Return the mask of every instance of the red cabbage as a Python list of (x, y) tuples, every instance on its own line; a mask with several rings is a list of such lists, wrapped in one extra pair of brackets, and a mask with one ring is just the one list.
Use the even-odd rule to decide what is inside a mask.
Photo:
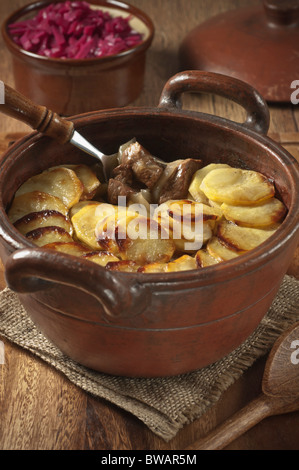
[(67, 1), (59, 3), (52, 4), (40, 10), (34, 18), (14, 23), (9, 25), (9, 31), (13, 40), (24, 50), (43, 56), (66, 59), (81, 59), (103, 57), (120, 53), (139, 44), (142, 40), (142, 35), (132, 29), (129, 23), (131, 17), (124, 18), (120, 16), (112, 17), (109, 13), (98, 9), (93, 10), (86, 1)]

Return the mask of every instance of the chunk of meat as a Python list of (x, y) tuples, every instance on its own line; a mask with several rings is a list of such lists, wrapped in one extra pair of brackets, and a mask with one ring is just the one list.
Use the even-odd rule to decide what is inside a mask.
[(156, 183), (159, 179), (164, 171), (165, 165), (161, 163), (153, 156), (142, 146), (137, 142), (135, 142), (128, 146), (125, 150), (122, 155), (122, 159), (121, 163), (130, 167), (131, 167), (134, 174), (138, 181), (144, 184), (149, 189), (153, 188)]
[(113, 178), (131, 187), (134, 183), (134, 174), (132, 168), (129, 164), (120, 164), (113, 170), (112, 175)]
[(185, 159), (187, 160), (180, 161), (178, 165), (171, 174), (161, 189), (159, 197), (159, 205), (171, 199), (174, 200), (186, 199), (188, 194), (188, 190), (194, 173), (202, 167), (202, 161), (195, 159)]
[(111, 178), (109, 181), (107, 191), (107, 198), (109, 203), (115, 205), (119, 204), (118, 203), (118, 197), (120, 196), (128, 198), (132, 195), (133, 195), (137, 193), (134, 189), (129, 186), (121, 181)]

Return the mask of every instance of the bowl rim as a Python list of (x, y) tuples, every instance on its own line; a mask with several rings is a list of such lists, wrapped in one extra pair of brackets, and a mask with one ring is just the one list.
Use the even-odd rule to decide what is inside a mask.
[[(206, 267), (202, 270), (198, 269), (181, 272), (165, 273), (133, 273), (121, 272), (116, 274), (122, 276), (135, 277), (143, 284), (154, 284), (158, 287), (161, 283), (161, 288), (168, 283), (178, 283), (191, 286), (209, 285), (212, 279), (214, 283), (224, 282), (230, 279), (240, 277), (260, 269), (264, 265), (270, 262), (283, 247), (287, 245), (291, 239), (295, 237), (299, 238), (299, 214), (298, 210), (299, 200), (299, 164), (289, 152), (267, 136), (245, 127), (241, 124), (216, 116), (209, 115), (204, 113), (182, 110), (168, 110), (156, 108), (141, 108), (129, 107), (125, 108), (116, 108), (109, 110), (94, 111), (69, 117), (77, 126), (80, 131), (80, 126), (85, 127), (84, 119), (91, 119), (90, 123), (98, 119), (104, 120), (122, 117), (133, 113), (135, 117), (140, 115), (163, 116), (171, 118), (182, 117), (207, 122), (216, 128), (220, 126), (229, 132), (234, 131), (242, 138), (247, 138), (252, 142), (258, 144), (277, 156), (284, 167), (289, 179), (293, 178), (294, 184), (298, 190), (292, 195), (293, 203), (284, 221), (274, 234), (262, 244), (237, 258), (211, 266)], [(1, 199), (0, 201), (0, 218), (2, 222), (0, 226), (0, 238), (5, 240), (15, 250), (37, 247), (25, 239), (14, 227), (9, 220)], [(13, 160), (12, 156), (16, 151), (21, 155), (31, 146), (44, 137), (36, 131), (14, 143), (4, 155), (0, 165), (0, 181), (2, 178), (1, 174), (6, 161), (10, 159), (10, 167)], [(96, 265), (97, 269), (105, 269), (100, 266)], [(83, 263), (91, 263), (82, 259)], [(60, 253), (63, 258), (64, 253)]]
[(131, 56), (140, 53), (149, 48), (153, 40), (155, 32), (155, 28), (152, 20), (145, 12), (130, 4), (119, 0), (84, 0), (89, 3), (117, 10), (124, 11), (136, 17), (144, 23), (148, 30), (148, 36), (138, 44), (119, 53), (97, 58), (75, 59), (67, 59), (48, 57), (36, 54), (32, 52), (22, 49), (12, 38), (8, 31), (8, 26), (22, 16), (31, 11), (38, 10), (53, 3), (59, 3), (63, 0), (38, 0), (22, 7), (12, 13), (3, 21), (1, 30), (4, 41), (11, 52), (16, 55), (51, 65), (64, 66), (79, 66), (90, 65), (113, 62), (123, 58), (131, 58)]

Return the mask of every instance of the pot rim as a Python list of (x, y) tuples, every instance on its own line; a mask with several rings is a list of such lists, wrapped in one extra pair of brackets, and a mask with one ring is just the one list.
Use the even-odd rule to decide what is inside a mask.
[[(204, 285), (223, 282), (228, 279), (236, 278), (259, 269), (263, 265), (271, 261), (278, 251), (282, 249), (297, 233), (299, 241), (299, 214), (298, 210), (299, 202), (299, 164), (293, 156), (277, 143), (268, 137), (240, 124), (221, 117), (215, 116), (200, 112), (176, 110), (171, 109), (146, 107), (140, 108), (128, 107), (126, 108), (116, 108), (109, 110), (94, 111), (73, 116), (68, 119), (77, 124), (77, 129), (80, 130), (80, 122), (85, 118), (101, 118), (106, 120), (121, 115), (129, 115), (133, 111), (135, 116), (139, 115), (164, 116), (173, 118), (181, 116), (199, 121), (204, 121), (215, 128), (220, 127), (236, 132), (242, 138), (248, 139), (271, 151), (282, 163), (290, 181), (292, 180), (292, 201), (285, 219), (274, 235), (257, 247), (237, 258), (201, 269), (181, 272), (165, 273), (130, 273), (124, 272), (114, 273), (118, 277), (129, 277), (137, 279), (140, 284), (153, 284), (157, 287), (163, 288), (167, 283), (196, 284)], [(1, 200), (0, 203), (0, 215), (2, 222), (0, 229), (0, 237), (8, 243), (15, 250), (20, 250), (26, 248), (37, 248), (15, 229), (9, 220)], [(0, 174), (3, 170), (3, 166), (11, 159), (9, 166), (13, 165), (15, 152), (21, 154), (36, 142), (45, 137), (37, 132), (33, 132), (13, 144), (3, 156), (0, 166)], [(92, 269), (106, 270), (99, 265), (91, 266), (91, 262), (80, 259), (81, 262)], [(59, 254), (62, 260), (65, 256), (78, 259), (71, 255)]]
[[(117, 65), (118, 61), (126, 59), (129, 60), (134, 56), (148, 49), (152, 43), (155, 32), (155, 27), (150, 17), (143, 11), (138, 8), (127, 3), (117, 0), (95, 0), (95, 4), (108, 7), (116, 10), (125, 11), (141, 20), (148, 30), (148, 34), (146, 38), (137, 45), (117, 54), (97, 58), (79, 59), (66, 59), (47, 57), (43, 56), (24, 50), (14, 42), (8, 31), (8, 25), (31, 11), (37, 10), (52, 3), (59, 3), (60, 0), (38, 0), (22, 7), (15, 11), (5, 19), (2, 25), (2, 35), (6, 45), (12, 54), (24, 60), (32, 60), (44, 65), (60, 67), (79, 67), (98, 65)], [(90, 4), (94, 0), (90, 0)]]

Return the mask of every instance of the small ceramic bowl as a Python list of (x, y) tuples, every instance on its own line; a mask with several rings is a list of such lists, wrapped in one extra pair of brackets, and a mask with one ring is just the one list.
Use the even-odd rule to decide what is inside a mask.
[(146, 53), (152, 42), (154, 34), (154, 26), (150, 18), (142, 11), (128, 4), (112, 0), (93, 0), (88, 3), (108, 12), (113, 16), (131, 17), (130, 24), (136, 31), (143, 34), (143, 41), (138, 45), (118, 54), (94, 59), (62, 59), (45, 57), (26, 51), (17, 45), (11, 37), (8, 31), (9, 24), (35, 16), (39, 10), (54, 2), (58, 4), (59, 0), (46, 0), (29, 4), (10, 15), (4, 22), (2, 28), (2, 34), (6, 45), (11, 54), (15, 84), (15, 88), (33, 101), (45, 106), (59, 114), (67, 116), (102, 109), (125, 106), (134, 101), (140, 94), (143, 88), (146, 59)]

